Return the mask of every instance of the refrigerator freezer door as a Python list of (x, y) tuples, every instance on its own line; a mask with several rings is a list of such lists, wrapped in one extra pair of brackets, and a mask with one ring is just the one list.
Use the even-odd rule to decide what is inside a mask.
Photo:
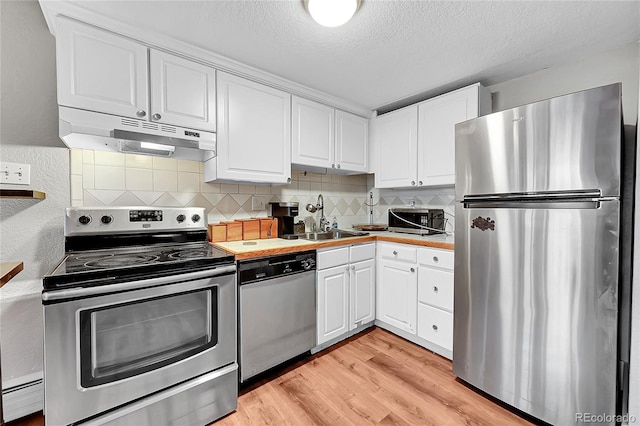
[(619, 201), (602, 201), (597, 209), (578, 202), (573, 210), (567, 202), (560, 208), (523, 209), (515, 207), (489, 208), (465, 208), (463, 204), (456, 205), (453, 372), (461, 379), (511, 405), (551, 424), (578, 424), (576, 414), (581, 413), (616, 414), (616, 373)]
[(621, 116), (621, 84), (613, 84), (547, 100), (492, 114), (456, 125), (456, 197), (459, 201), (466, 195), (506, 193), (523, 193), (553, 191), (572, 191), (588, 189), (600, 190), (603, 196), (620, 196)]

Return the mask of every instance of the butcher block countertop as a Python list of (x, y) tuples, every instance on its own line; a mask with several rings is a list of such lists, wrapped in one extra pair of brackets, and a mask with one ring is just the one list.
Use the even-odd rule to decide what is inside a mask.
[(2, 262), (0, 265), (0, 288), (16, 275), (23, 270), (23, 262)]
[(310, 250), (314, 250), (369, 242), (382, 241), (451, 250), (454, 250), (453, 236), (438, 235), (428, 236), (421, 236), (409, 234), (403, 234), (386, 231), (371, 231), (369, 236), (353, 237), (335, 240), (311, 241), (302, 239), (288, 240), (279, 238), (213, 243), (216, 246), (235, 255), (237, 260), (247, 259)]

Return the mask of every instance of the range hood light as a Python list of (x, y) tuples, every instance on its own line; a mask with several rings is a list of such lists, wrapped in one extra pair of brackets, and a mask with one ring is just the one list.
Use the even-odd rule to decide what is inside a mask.
[(159, 144), (148, 142), (140, 142), (140, 148), (145, 149), (152, 150), (175, 152), (175, 147), (166, 145)]

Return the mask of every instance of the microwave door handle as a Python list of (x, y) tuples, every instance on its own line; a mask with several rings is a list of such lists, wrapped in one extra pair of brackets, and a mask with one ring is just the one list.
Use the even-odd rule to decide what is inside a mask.
[[(181, 282), (190, 281), (235, 273), (236, 269), (236, 265), (227, 265), (206, 270), (177, 275), (114, 284), (84, 288), (75, 288), (63, 290), (44, 292), (42, 295), (43, 302), (48, 302), (66, 299), (103, 295), (118, 292), (127, 291), (170, 284), (177, 284)], [(211, 286), (209, 282), (189, 289), (192, 290)]]

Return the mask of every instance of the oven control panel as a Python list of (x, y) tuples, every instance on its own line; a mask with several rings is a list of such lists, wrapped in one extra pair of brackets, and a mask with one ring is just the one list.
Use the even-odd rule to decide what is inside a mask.
[(65, 236), (103, 234), (112, 234), (136, 232), (207, 230), (207, 218), (205, 209), (198, 207), (155, 208), (151, 207), (105, 207), (99, 208), (79, 207), (79, 208), (66, 208), (64, 231)]
[[(129, 220), (132, 222), (158, 221), (163, 221), (163, 210), (129, 210)], [(178, 215), (177, 220), (180, 216), (184, 215)]]

